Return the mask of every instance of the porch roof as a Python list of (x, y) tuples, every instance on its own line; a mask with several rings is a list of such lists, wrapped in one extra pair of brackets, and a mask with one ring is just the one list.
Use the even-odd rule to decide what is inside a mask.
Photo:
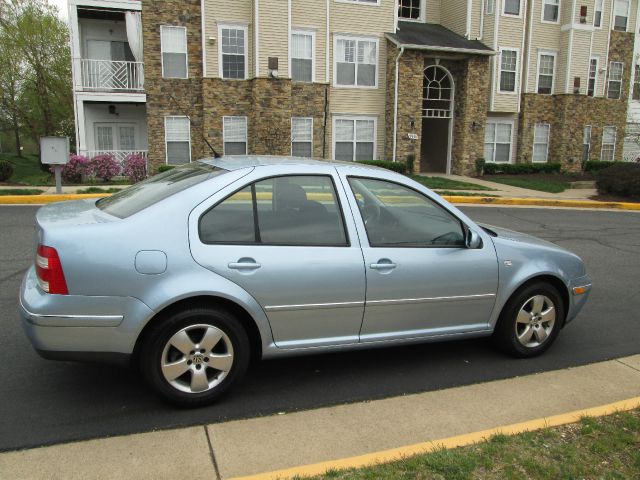
[(399, 21), (396, 34), (387, 33), (385, 37), (398, 46), (408, 49), (425, 50), (445, 52), (466, 53), (482, 55), (494, 55), (496, 52), (477, 40), (470, 40), (438, 24), (421, 23), (413, 22), (405, 22)]

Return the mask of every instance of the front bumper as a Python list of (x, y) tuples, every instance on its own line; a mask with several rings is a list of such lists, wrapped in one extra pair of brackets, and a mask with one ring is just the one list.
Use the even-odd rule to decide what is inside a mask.
[[(586, 275), (572, 280), (569, 285), (569, 293), (570, 299), (568, 312), (567, 312), (565, 324), (568, 323), (574, 319), (582, 309), (586, 303), (592, 288), (592, 278), (588, 275)], [(584, 288), (584, 293), (576, 294), (575, 291), (580, 291)]]
[(43, 357), (65, 360), (105, 360), (116, 359), (120, 363), (132, 353), (138, 336), (144, 324), (153, 315), (153, 311), (138, 299), (131, 297), (88, 296), (66, 295), (53, 295), (43, 292), (38, 285), (34, 266), (26, 273), (21, 286), (19, 301), (23, 329), (34, 347)]

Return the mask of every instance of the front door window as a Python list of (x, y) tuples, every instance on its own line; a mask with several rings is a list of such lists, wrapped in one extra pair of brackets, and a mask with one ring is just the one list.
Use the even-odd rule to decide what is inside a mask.
[(108, 123), (97, 123), (95, 126), (95, 147), (98, 152), (123, 151), (134, 151), (136, 148), (136, 126), (132, 124)]

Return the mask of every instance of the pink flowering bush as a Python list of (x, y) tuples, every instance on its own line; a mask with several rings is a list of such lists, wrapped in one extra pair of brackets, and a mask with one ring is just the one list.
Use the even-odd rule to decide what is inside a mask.
[[(63, 181), (70, 183), (81, 183), (83, 175), (91, 175), (91, 162), (86, 156), (80, 155), (71, 155), (67, 164), (61, 167), (61, 173)], [(54, 173), (53, 165), (50, 169), (51, 173)]]
[(121, 168), (119, 163), (112, 154), (102, 154), (96, 156), (91, 159), (92, 174), (96, 177), (101, 179), (106, 182), (110, 180), (121, 173)]
[(132, 153), (127, 156), (124, 162), (123, 175), (127, 176), (132, 183), (136, 183), (142, 181), (147, 177), (147, 173), (146, 160), (143, 154), (136, 153)]

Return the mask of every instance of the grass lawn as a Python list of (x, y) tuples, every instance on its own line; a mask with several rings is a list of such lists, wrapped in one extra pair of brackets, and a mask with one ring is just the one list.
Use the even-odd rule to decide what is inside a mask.
[(493, 191), (494, 189), (480, 185), (459, 181), (449, 179), (441, 177), (428, 177), (416, 175), (409, 175), (410, 178), (422, 184), (431, 189), (463, 190)]
[(109, 188), (93, 187), (88, 187), (88, 188), (76, 190), (78, 194), (84, 194), (105, 193), (116, 193), (120, 191), (122, 189), (113, 187)]
[(42, 191), (37, 189), (1, 189), (0, 187), (0, 196), (21, 195), (38, 195), (42, 193)]
[(49, 185), (53, 183), (53, 178), (51, 174), (41, 170), (39, 160), (36, 155), (24, 155), (22, 158), (12, 154), (0, 154), (0, 160), (7, 160), (12, 164), (14, 172), (8, 183), (14, 184), (38, 186), (39, 185)]
[(330, 472), (315, 479), (443, 479), (452, 480), (475, 479), (520, 479), (543, 480), (568, 479), (640, 479), (640, 409), (599, 418), (585, 418), (579, 423), (512, 436), (498, 435), (482, 443), (451, 450), (441, 450), (400, 460), (392, 463), (352, 470)]
[(490, 194), (478, 192), (479, 193), (471, 192), (460, 191), (440, 190), (436, 190), (436, 194), (437, 193), (442, 196), (465, 196), (488, 197), (497, 197), (499, 196)]
[(541, 191), (553, 193), (558, 193), (562, 192), (568, 188), (568, 183), (560, 179), (554, 179), (528, 178), (523, 175), (512, 177), (494, 175), (486, 178), (487, 180), (512, 186)]

